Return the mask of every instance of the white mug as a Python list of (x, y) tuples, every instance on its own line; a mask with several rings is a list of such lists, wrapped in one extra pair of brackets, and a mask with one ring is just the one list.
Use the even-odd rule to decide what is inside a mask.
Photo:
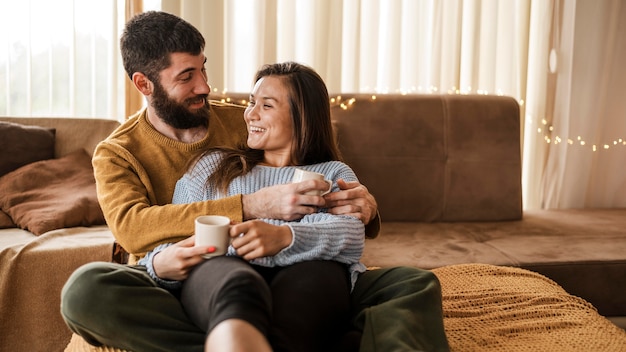
[(328, 189), (324, 191), (315, 190), (307, 192), (306, 194), (311, 195), (317, 195), (322, 196), (329, 193), (332, 187), (332, 181), (326, 180), (324, 175), (320, 173), (305, 170), (297, 168), (296, 167), (292, 181), (294, 183), (312, 179), (315, 179), (325, 181), (328, 185)]
[(205, 216), (200, 216), (195, 219), (195, 246), (206, 246), (211, 247), (211, 252), (203, 255), (204, 258), (208, 259), (212, 257), (226, 254), (230, 241), (229, 230), (231, 221), (228, 217), (215, 215), (203, 215)]

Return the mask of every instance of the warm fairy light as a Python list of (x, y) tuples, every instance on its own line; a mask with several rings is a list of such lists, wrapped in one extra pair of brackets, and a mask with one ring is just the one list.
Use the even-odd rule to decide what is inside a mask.
[[(543, 138), (546, 144), (552, 144), (556, 145), (561, 144), (565, 139), (568, 146), (573, 146), (578, 145), (582, 147), (591, 147), (590, 148), (592, 152), (607, 150), (611, 149), (611, 145), (616, 146), (621, 145), (626, 147), (626, 140), (622, 138), (616, 139), (609, 143), (590, 144), (589, 146), (586, 140), (580, 135), (576, 136), (575, 140), (570, 138), (565, 138), (558, 135), (552, 136), (552, 134), (555, 130), (554, 126), (548, 124), (548, 120), (542, 119), (540, 124), (547, 126), (544, 130), (540, 127), (536, 129), (538, 134), (543, 134)], [(529, 122), (533, 122), (529, 118)]]
[[(346, 110), (352, 105), (353, 105), (356, 100), (355, 98), (352, 98), (346, 102), (343, 102), (339, 104), (340, 108), (344, 109), (342, 110)], [(337, 98), (336, 101), (338, 101)], [(332, 99), (331, 100), (332, 102)]]

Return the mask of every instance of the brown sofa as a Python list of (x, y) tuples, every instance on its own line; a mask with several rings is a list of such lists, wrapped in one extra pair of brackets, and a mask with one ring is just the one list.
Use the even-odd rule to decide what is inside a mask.
[(339, 135), (339, 142), (345, 159), (355, 170), (360, 179), (376, 197), (383, 222), (379, 238), (367, 241), (363, 260), (368, 265), (384, 266), (409, 265), (430, 269), (452, 264), (469, 263), (484, 263), (525, 268), (545, 275), (557, 282), (570, 293), (581, 297), (592, 303), (600, 312), (626, 328), (626, 209), (575, 209), (522, 211), (520, 128), (519, 106), (513, 98), (498, 96), (414, 96), (378, 95), (375, 100), (369, 95), (343, 95), (342, 102), (355, 101), (347, 109), (338, 108), (333, 111)]
[[(594, 349), (608, 340), (613, 351), (626, 350), (626, 333), (601, 316), (607, 316), (623, 327), (626, 314), (626, 300), (623, 295), (626, 266), (626, 209), (596, 209), (523, 211), (521, 197), (520, 114), (516, 101), (508, 97), (447, 95), (372, 95), (359, 94), (333, 98), (333, 116), (343, 157), (377, 199), (382, 220), (380, 236), (367, 242), (363, 260), (367, 266), (411, 265), (434, 270), (442, 282), (446, 328), (454, 350), (502, 350), (502, 341), (543, 346), (583, 338)], [(0, 242), (2, 324), (0, 328), (0, 350), (26, 351), (35, 350), (63, 350), (72, 335), (64, 326), (58, 312), (60, 288), (73, 269), (84, 262), (94, 260), (112, 260), (113, 238), (104, 225), (68, 228), (35, 236), (19, 229), (0, 229), (0, 237), (20, 233), (20, 238)], [(57, 127), (57, 157), (69, 153), (79, 145), (92, 152), (95, 142), (105, 137), (118, 123), (112, 121), (53, 118), (49, 119), (18, 119), (21, 123)], [(532, 333), (516, 326), (506, 335), (496, 329), (502, 324), (522, 318), (531, 319), (525, 322), (542, 327)], [(570, 307), (585, 319), (566, 320), (567, 314), (540, 315), (558, 307)], [(36, 269), (21, 268), (15, 258), (27, 256), (37, 264)], [(75, 335), (66, 351), (90, 350)], [(63, 258), (64, 267), (46, 264), (50, 257)], [(240, 103), (247, 95), (230, 94), (230, 102)], [(32, 288), (39, 288), (37, 296), (24, 296), (23, 291)], [(489, 321), (490, 335), (474, 330), (484, 326)], [(524, 280), (535, 274), (525, 269), (540, 273), (531, 284)], [(517, 319), (503, 314), (509, 310), (517, 313)], [(554, 340), (559, 332), (568, 332), (559, 340)], [(504, 305), (512, 298), (518, 299), (514, 305)], [(20, 321), (16, 326), (8, 316)], [(15, 273), (5, 277), (4, 271)]]
[[(46, 214), (45, 208), (32, 220), (20, 217), (20, 224), (29, 226), (44, 233), (37, 235), (26, 229), (10, 227), (0, 229), (0, 351), (62, 351), (69, 341), (71, 335), (59, 312), (61, 288), (69, 276), (76, 268), (85, 263), (100, 260), (111, 261), (114, 239), (106, 225), (64, 227), (47, 232), (43, 227), (53, 228), (67, 221), (69, 216), (54, 214), (56, 222)], [(85, 150), (90, 156), (96, 144), (107, 136), (120, 124), (116, 121), (105, 120), (55, 118), (14, 118), (0, 117), (0, 123), (8, 122), (54, 129), (50, 154), (58, 161), (77, 151)], [(0, 134), (7, 133), (11, 136), (0, 136), (3, 141), (7, 138), (18, 138), (19, 149), (24, 150), (31, 146), (29, 152), (33, 152), (37, 131), (27, 130), (14, 130), (0, 129)], [(0, 203), (6, 203), (9, 196), (20, 197), (17, 190), (0, 189)], [(37, 203), (43, 203), (43, 209), (54, 203), (49, 199), (24, 199), (28, 200), (33, 214)], [(63, 185), (69, 194), (78, 191), (71, 181)], [(19, 175), (18, 181), (39, 182), (30, 175)], [(43, 165), (32, 163), (37, 166), (32, 171), (36, 172), (43, 169)], [(0, 215), (15, 211), (3, 208)], [(49, 178), (41, 180), (43, 185), (53, 181)], [(42, 224), (35, 221), (44, 217), (48, 220)], [(82, 196), (74, 199), (78, 202), (84, 202)], [(78, 225), (82, 219), (71, 219)], [(93, 183), (92, 196), (95, 196), (95, 183)], [(2, 149), (0, 153), (8, 153), (7, 149)], [(60, 179), (66, 175), (59, 171)], [(72, 198), (63, 200), (69, 202)], [(9, 156), (3, 155), (4, 160)]]

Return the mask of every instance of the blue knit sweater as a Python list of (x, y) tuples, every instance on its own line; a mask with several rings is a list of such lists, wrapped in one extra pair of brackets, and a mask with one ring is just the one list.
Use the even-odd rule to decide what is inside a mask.
[[(274, 256), (258, 258), (251, 261), (252, 264), (269, 267), (290, 265), (299, 262), (310, 260), (332, 260), (349, 265), (353, 288), (359, 273), (366, 271), (365, 267), (360, 261), (364, 246), (365, 231), (363, 223), (355, 217), (329, 214), (323, 208), (317, 213), (307, 215), (298, 221), (286, 221), (274, 219), (261, 219), (266, 222), (275, 225), (285, 225), (290, 227), (293, 237), (292, 243)], [(222, 153), (216, 152), (204, 156), (177, 182), (172, 201), (175, 204), (217, 199), (232, 195), (253, 193), (264, 187), (291, 182), (295, 169), (299, 168), (324, 174), (328, 180), (333, 180), (332, 192), (339, 190), (336, 180), (357, 181), (357, 177), (348, 165), (338, 161), (332, 161), (313, 165), (303, 166), (272, 167), (258, 165), (247, 174), (236, 178), (230, 183), (227, 194), (222, 194), (207, 184), (206, 180), (215, 170), (222, 159)], [(167, 243), (158, 246), (139, 261), (139, 265), (145, 265), (150, 275), (160, 285), (168, 289), (180, 287), (183, 282), (161, 279), (155, 274), (152, 262), (153, 256), (173, 243)], [(230, 246), (227, 255), (236, 256), (235, 248)]]

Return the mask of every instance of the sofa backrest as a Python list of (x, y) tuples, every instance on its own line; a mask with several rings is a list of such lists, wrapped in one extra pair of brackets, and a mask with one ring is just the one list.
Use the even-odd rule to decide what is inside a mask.
[[(427, 222), (494, 221), (517, 220), (522, 218), (521, 153), (520, 110), (517, 101), (510, 97), (490, 95), (419, 95), (383, 94), (374, 96), (367, 94), (342, 94), (331, 101), (333, 122), (344, 161), (352, 167), (361, 181), (376, 198), (383, 221), (416, 221)], [(242, 104), (248, 99), (249, 94), (229, 93), (225, 95), (211, 95), (213, 99)]]
[(518, 102), (512, 97), (476, 95), (376, 95), (342, 95), (340, 102), (335, 101), (332, 112), (341, 151), (345, 160), (355, 171), (360, 180), (376, 198), (383, 221), (493, 221), (522, 219), (520, 112)]
[(74, 118), (54, 117), (0, 117), (0, 121), (6, 121), (26, 125), (31, 125), (45, 127), (55, 128), (55, 157), (62, 157), (80, 148), (84, 148), (90, 155), (92, 155), (96, 145), (103, 140), (116, 128), (120, 125), (116, 120), (101, 119)]

